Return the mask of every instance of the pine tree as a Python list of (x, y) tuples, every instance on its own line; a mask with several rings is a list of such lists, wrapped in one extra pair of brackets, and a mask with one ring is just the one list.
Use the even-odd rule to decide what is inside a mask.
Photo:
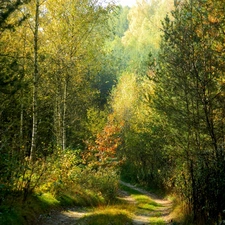
[(224, 72), (221, 59), (225, 55), (221, 51), (224, 45), (223, 32), (224, 16), (222, 12), (225, 4), (220, 1), (182, 1), (182, 4), (178, 4), (172, 14), (173, 18), (167, 17), (164, 21), (164, 33), (160, 56), (159, 69), (156, 78), (156, 108), (164, 118), (170, 128), (170, 132), (167, 137), (170, 144), (164, 147), (176, 165), (173, 172), (176, 173), (175, 183), (180, 193), (186, 200), (193, 214), (195, 220), (207, 222), (212, 221), (217, 221), (220, 213), (222, 213), (224, 195), (222, 190), (224, 181), (223, 169), (224, 163), (224, 142), (223, 138), (224, 134), (224, 103), (220, 101), (224, 93), (223, 89), (224, 81)]

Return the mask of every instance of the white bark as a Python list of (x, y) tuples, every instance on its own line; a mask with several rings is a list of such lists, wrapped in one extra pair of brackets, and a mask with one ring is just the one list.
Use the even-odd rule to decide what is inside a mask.
[(66, 148), (66, 118), (67, 102), (67, 78), (65, 81), (64, 88), (63, 103), (63, 111), (62, 126), (62, 149), (65, 150)]
[(36, 149), (37, 134), (37, 130), (38, 124), (37, 125), (38, 120), (37, 105), (37, 98), (38, 80), (39, 73), (38, 62), (38, 37), (39, 19), (39, 9), (40, 5), (39, 0), (36, 0), (35, 19), (34, 38), (34, 64), (33, 83), (33, 119), (32, 134), (31, 145), (30, 156), (30, 160), (32, 161), (35, 159)]

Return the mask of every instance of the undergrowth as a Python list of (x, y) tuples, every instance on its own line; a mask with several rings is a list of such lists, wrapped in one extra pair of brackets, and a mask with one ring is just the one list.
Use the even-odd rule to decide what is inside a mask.
[(116, 168), (107, 167), (103, 168), (99, 167), (94, 168), (88, 165), (83, 165), (80, 152), (71, 150), (63, 151), (59, 151), (59, 150), (45, 160), (40, 160), (33, 165), (26, 163), (26, 167), (21, 167), (21, 171), (17, 171), (18, 175), (18, 179), (16, 181), (4, 186), (4, 188), (0, 188), (1, 201), (0, 210), (0, 225), (21, 225), (30, 224), (38, 219), (38, 215), (45, 213), (53, 209), (61, 209), (68, 206), (97, 206), (106, 205), (111, 202), (115, 201), (118, 188), (118, 182), (119, 178)]

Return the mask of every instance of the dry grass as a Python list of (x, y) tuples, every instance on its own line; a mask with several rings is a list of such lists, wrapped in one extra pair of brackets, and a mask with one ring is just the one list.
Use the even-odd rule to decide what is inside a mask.
[(158, 203), (148, 196), (145, 195), (134, 189), (121, 185), (121, 189), (123, 189), (124, 193), (127, 193), (127, 196), (123, 196), (119, 198), (116, 204), (94, 208), (92, 212), (79, 220), (78, 223), (82, 225), (95, 225), (108, 224), (117, 225), (142, 224), (146, 224), (148, 223), (154, 225), (164, 225), (166, 224), (162, 216), (163, 205)]
[(99, 225), (104, 224), (121, 225), (125, 224), (128, 225), (132, 225), (132, 212), (133, 210), (128, 203), (119, 202), (118, 204), (103, 207), (103, 206), (95, 208), (94, 208), (92, 212), (79, 220), (78, 223), (81, 225)]

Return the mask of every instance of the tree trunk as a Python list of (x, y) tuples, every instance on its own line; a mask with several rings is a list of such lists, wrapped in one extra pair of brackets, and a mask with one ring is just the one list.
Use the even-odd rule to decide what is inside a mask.
[(37, 130), (38, 124), (37, 125), (38, 118), (37, 107), (37, 98), (38, 80), (39, 73), (38, 66), (38, 37), (39, 19), (39, 7), (40, 5), (39, 0), (36, 0), (35, 19), (34, 38), (34, 64), (33, 83), (33, 120), (32, 133), (31, 146), (30, 155), (30, 159), (32, 162), (35, 158), (36, 150), (37, 134)]
[(67, 80), (66, 78), (64, 87), (63, 102), (63, 113), (62, 128), (62, 149), (65, 150), (66, 148), (66, 117), (67, 101)]
[(55, 129), (56, 143), (57, 147), (62, 147), (62, 137), (61, 132), (62, 134), (61, 129), (61, 117), (62, 119), (61, 112), (61, 100), (59, 87), (57, 87), (57, 90), (55, 104), (56, 104), (55, 109)]

